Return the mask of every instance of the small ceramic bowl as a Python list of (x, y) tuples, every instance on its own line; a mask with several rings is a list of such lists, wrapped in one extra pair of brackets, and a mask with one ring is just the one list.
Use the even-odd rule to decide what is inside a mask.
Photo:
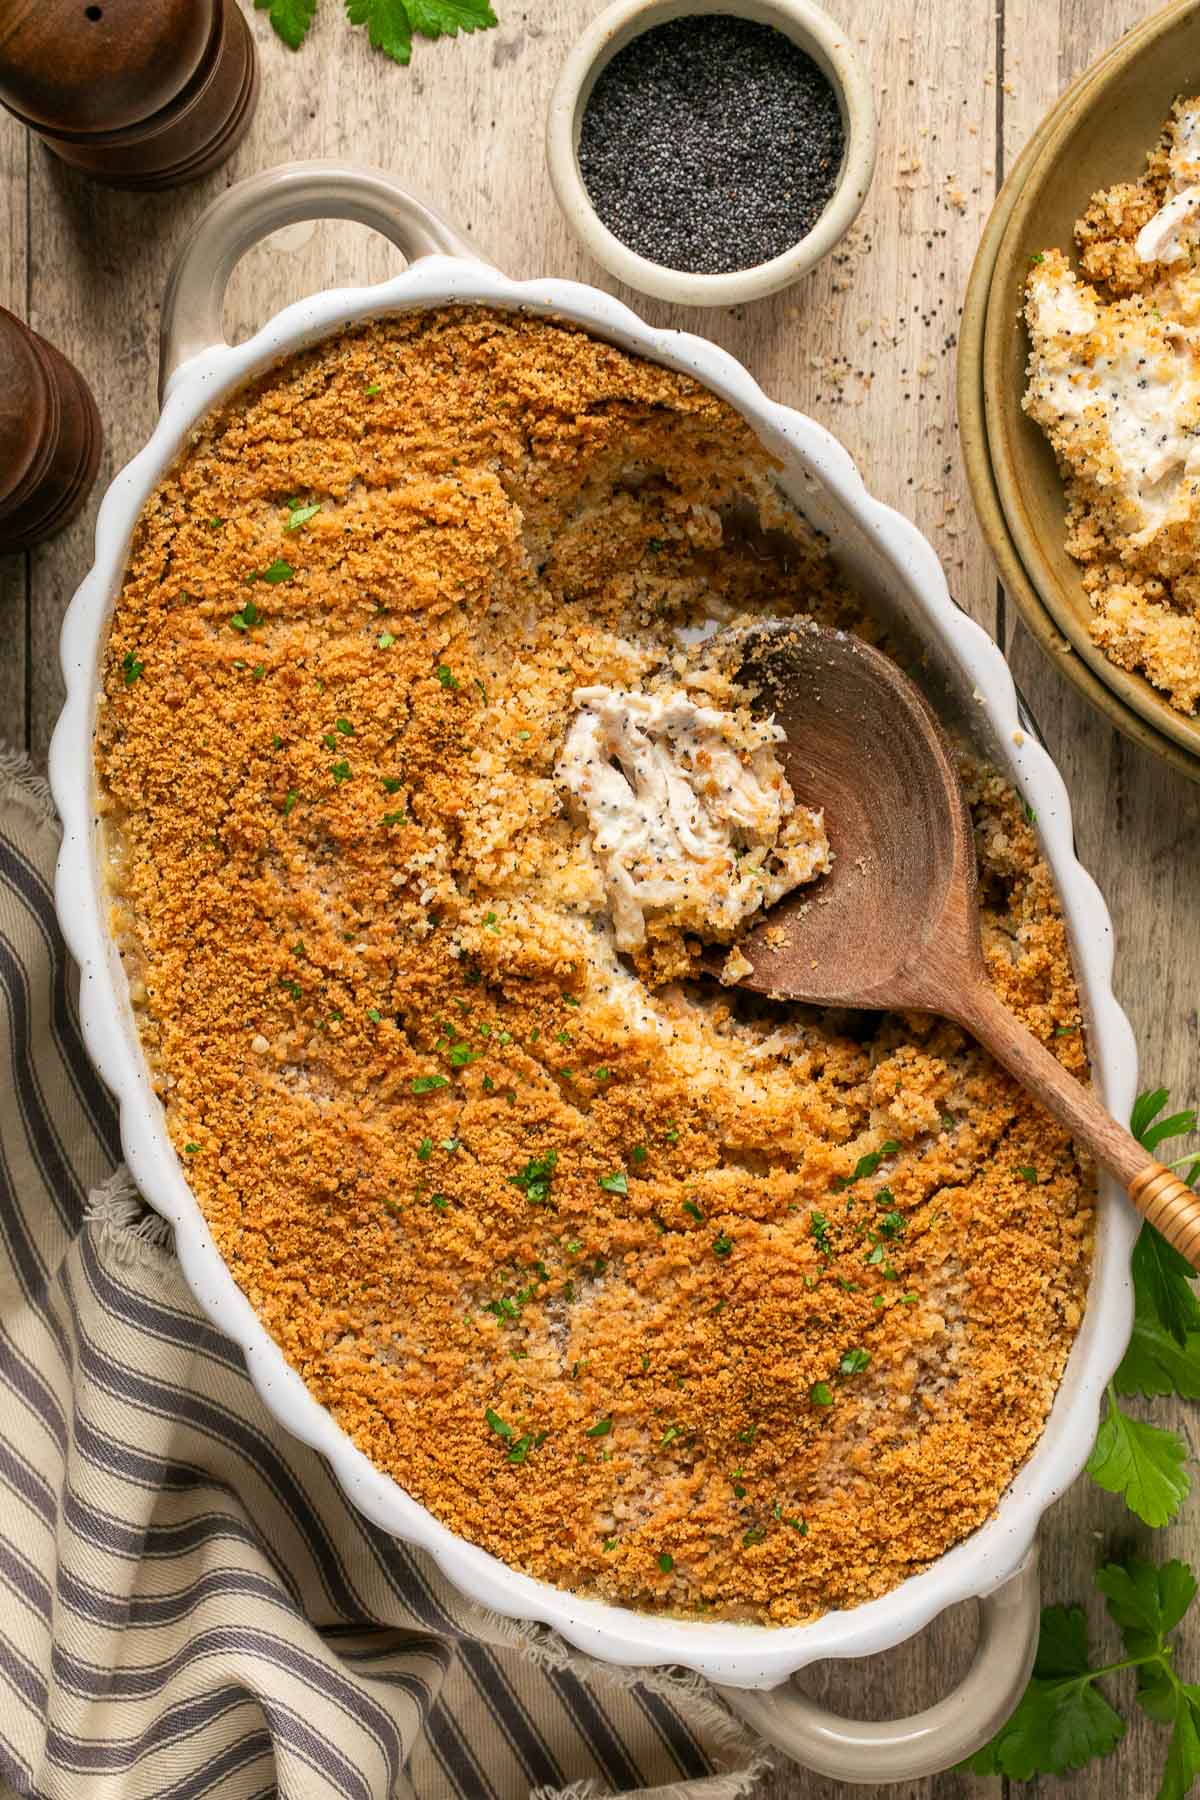
[[(860, 211), (870, 184), (876, 153), (876, 129), (873, 99), (865, 71), (841, 26), (811, 0), (618, 0), (589, 25), (567, 56), (552, 97), (547, 129), (547, 156), (552, 183), (562, 210), (592, 256), (621, 281), (649, 296), (687, 306), (733, 305), (769, 295), (791, 284), (832, 250)], [(630, 249), (604, 225), (593, 205), (581, 175), (577, 154), (583, 115), (597, 79), (613, 56), (643, 32), (686, 15), (731, 14), (778, 28), (811, 57), (833, 87), (841, 114), (845, 148), (833, 193), (812, 229), (782, 255), (745, 269), (716, 275), (681, 271), (656, 263)]]

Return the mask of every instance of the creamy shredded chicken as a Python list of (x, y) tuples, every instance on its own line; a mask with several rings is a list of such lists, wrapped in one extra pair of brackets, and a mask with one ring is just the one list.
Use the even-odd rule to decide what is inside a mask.
[(1034, 258), (1027, 282), (1025, 311), (1031, 341), (1025, 409), (1047, 435), (1062, 469), (1067, 496), (1066, 549), (1083, 567), (1083, 586), (1092, 608), (1090, 635), (1114, 664), (1144, 674), (1182, 713), (1194, 712), (1200, 693), (1200, 96), (1178, 102), (1141, 180), (1121, 182), (1096, 194), (1075, 229), (1081, 274), (1058, 248)]
[(751, 915), (829, 868), (831, 857), (821, 812), (798, 807), (773, 747), (785, 737), (778, 725), (695, 703), (681, 688), (651, 695), (596, 685), (574, 691), (577, 712), (557, 765), (557, 776), (574, 798), (588, 828), (591, 852), (600, 867), (618, 949), (632, 952), (646, 942), (646, 917), (656, 914), (711, 938), (726, 939)]

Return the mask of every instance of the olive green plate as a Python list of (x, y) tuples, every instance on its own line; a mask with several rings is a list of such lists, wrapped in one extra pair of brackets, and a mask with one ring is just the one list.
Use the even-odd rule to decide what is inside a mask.
[(1123, 733), (1200, 782), (1200, 724), (1179, 714), (1147, 681), (1112, 665), (1089, 637), (1089, 607), (1078, 569), (1063, 549), (1064, 496), (1053, 456), (1041, 433), (1021, 412), (1028, 342), (1019, 315), (1029, 257), (1053, 244), (1069, 250), (1074, 222), (1095, 189), (1138, 174), (1176, 95), (1200, 89), (1200, 0), (1179, 0), (1128, 34), (1074, 83), (1043, 121), (1016, 163), (989, 218), (971, 271), (960, 332), (957, 379), (959, 425), (972, 501), (1005, 586), (1034, 637), (1056, 665)]

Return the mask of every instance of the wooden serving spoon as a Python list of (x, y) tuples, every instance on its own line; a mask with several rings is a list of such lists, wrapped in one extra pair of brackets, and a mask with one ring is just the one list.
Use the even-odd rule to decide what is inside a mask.
[[(741, 634), (742, 681), (756, 689), (787, 735), (779, 751), (789, 781), (800, 803), (823, 808), (834, 861), (830, 874), (780, 900), (738, 943), (752, 967), (736, 985), (778, 998), (854, 1008), (927, 1011), (961, 1023), (1124, 1186), (1134, 1204), (1194, 1268), (1200, 1268), (1200, 1196), (1150, 1155), (998, 1000), (987, 977), (980, 938), (972, 822), (950, 750), (935, 716), (919, 690), (891, 659), (853, 636), (805, 621), (780, 621)], [(725, 955), (709, 952), (705, 966), (718, 968)]]

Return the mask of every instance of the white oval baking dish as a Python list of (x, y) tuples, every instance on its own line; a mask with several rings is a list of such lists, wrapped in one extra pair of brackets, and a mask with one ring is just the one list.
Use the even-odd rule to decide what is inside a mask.
[[(353, 320), (456, 302), (478, 303), (571, 320), (624, 349), (696, 376), (740, 411), (783, 462), (782, 488), (833, 544), (839, 561), (862, 591), (919, 642), (929, 681), (1028, 800), (1065, 909), (1096, 1079), (1112, 1112), (1126, 1118), (1136, 1089), (1136, 1055), (1130, 1027), (1111, 993), (1112, 927), (1098, 888), (1074, 858), (1069, 804), (1061, 777), (1023, 719), (1005, 659), (983, 631), (955, 607), (934, 550), (911, 523), (870, 497), (846, 451), (816, 422), (769, 400), (735, 359), (697, 336), (652, 329), (602, 291), (565, 281), (512, 282), (483, 262), (450, 226), (381, 172), (326, 162), (270, 170), (225, 192), (199, 221), (176, 269), (163, 308), (163, 413), (149, 443), (112, 482), (98, 514), (95, 564), (68, 608), (61, 645), (68, 694), (50, 748), (50, 777), (64, 832), (56, 886), (61, 929), (81, 968), (80, 1020), (91, 1057), (118, 1100), (127, 1165), (145, 1198), (172, 1224), (182, 1269), (205, 1314), (242, 1347), (251, 1379), (280, 1423), (323, 1454), (356, 1504), (379, 1525), (427, 1551), (465, 1595), (506, 1615), (542, 1621), (590, 1655), (624, 1665), (684, 1665), (724, 1685), (729, 1704), (802, 1761), (832, 1776), (871, 1783), (915, 1777), (950, 1765), (984, 1741), (1012, 1708), (1030, 1669), (1039, 1622), (1034, 1542), (1041, 1514), (1078, 1476), (1094, 1438), (1100, 1397), (1131, 1329), (1129, 1258), (1139, 1222), (1112, 1181), (1102, 1183), (1097, 1252), (1086, 1313), (1044, 1434), (991, 1519), (931, 1567), (878, 1600), (787, 1629), (646, 1615), (566, 1592), (517, 1572), (453, 1534), (361, 1455), (284, 1360), (220, 1257), (169, 1138), (143, 1060), (120, 962), (108, 933), (93, 800), (92, 741), (102, 648), (137, 514), (205, 411), (262, 370)], [(289, 307), (236, 349), (221, 339), (221, 297), (235, 261), (253, 241), (286, 223), (318, 216), (351, 217), (383, 231), (409, 258), (408, 270), (380, 286), (322, 293)], [(983, 1602), (983, 1627), (972, 1671), (950, 1697), (915, 1718), (865, 1726), (823, 1711), (786, 1683), (816, 1659), (865, 1656), (904, 1641), (950, 1604), (975, 1596)]]

